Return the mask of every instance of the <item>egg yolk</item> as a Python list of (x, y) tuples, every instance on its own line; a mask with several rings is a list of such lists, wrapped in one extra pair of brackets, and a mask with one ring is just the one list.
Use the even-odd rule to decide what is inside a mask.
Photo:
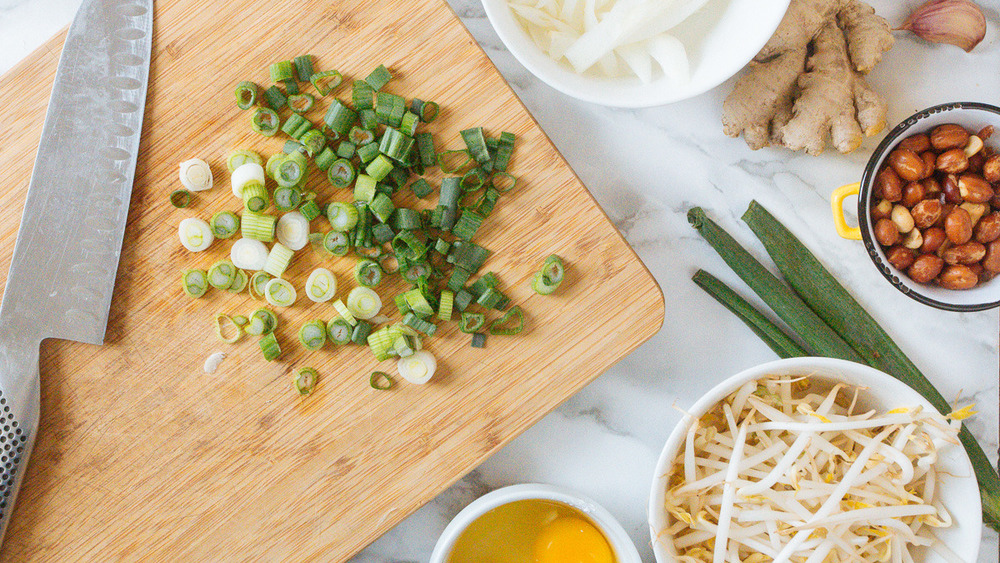
[(610, 546), (602, 533), (586, 520), (578, 517), (561, 517), (554, 520), (543, 528), (535, 541), (533, 551), (535, 563), (613, 563), (614, 559)]

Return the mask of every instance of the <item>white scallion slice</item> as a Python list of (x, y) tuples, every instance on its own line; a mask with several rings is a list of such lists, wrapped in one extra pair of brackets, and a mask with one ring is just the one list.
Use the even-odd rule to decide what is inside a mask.
[(435, 372), (436, 368), (436, 359), (431, 353), (421, 350), (399, 360), (397, 366), (400, 375), (410, 383), (419, 384), (427, 383), (431, 379)]
[(375, 291), (366, 287), (356, 287), (349, 293), (347, 301), (347, 308), (355, 318), (366, 320), (374, 318), (378, 314), (382, 307), (381, 299)]
[(268, 255), (268, 250), (266, 246), (263, 242), (252, 239), (243, 238), (238, 240), (232, 245), (230, 253), (230, 259), (237, 268), (254, 271), (260, 271), (265, 267)]
[(213, 188), (213, 175), (210, 166), (203, 160), (198, 158), (194, 158), (181, 163), (179, 173), (180, 180), (185, 189), (194, 192), (207, 190)]
[(325, 302), (330, 300), (335, 296), (337, 285), (335, 276), (330, 270), (323, 268), (316, 268), (310, 275), (305, 286), (305, 291), (308, 298), (315, 302)]
[(180, 222), (178, 233), (181, 244), (188, 250), (194, 252), (204, 251), (211, 245), (214, 240), (214, 236), (208, 223), (198, 218), (186, 218)]
[(287, 307), (292, 305), (297, 299), (297, 294), (291, 283), (286, 280), (276, 278), (269, 281), (266, 285), (264, 291), (264, 295), (267, 302), (276, 307)]
[(268, 254), (263, 270), (267, 273), (277, 278), (282, 275), (289, 265), (294, 252), (292, 250), (280, 243), (275, 243)]
[(277, 240), (282, 244), (294, 251), (300, 250), (306, 246), (308, 242), (309, 230), (309, 222), (300, 212), (295, 211), (283, 214), (277, 222), (276, 231)]
[(233, 195), (242, 200), (242, 191), (245, 185), (249, 183), (257, 183), (264, 187), (265, 184), (265, 173), (262, 166), (254, 162), (247, 162), (232, 172), (231, 179), (232, 191)]

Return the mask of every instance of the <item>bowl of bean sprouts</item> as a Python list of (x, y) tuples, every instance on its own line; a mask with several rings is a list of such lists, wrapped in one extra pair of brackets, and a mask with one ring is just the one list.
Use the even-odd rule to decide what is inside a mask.
[(943, 416), (909, 386), (874, 368), (841, 360), (811, 357), (776, 361), (750, 368), (723, 381), (688, 409), (666, 443), (656, 468), (649, 505), (649, 524), (657, 562), (716, 563), (883, 561), (898, 563), (976, 562), (982, 530), (979, 489), (968, 457), (957, 437), (960, 421), (972, 413), (970, 405)]

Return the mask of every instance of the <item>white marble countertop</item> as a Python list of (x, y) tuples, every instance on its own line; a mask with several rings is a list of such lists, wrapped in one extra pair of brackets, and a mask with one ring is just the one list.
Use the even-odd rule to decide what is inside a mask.
[[(746, 293), (746, 289), (688, 225), (684, 214), (691, 205), (702, 205), (742, 241), (764, 257), (763, 251), (739, 219), (752, 197), (760, 201), (801, 238), (890, 332), (946, 396), (977, 403), (980, 413), (969, 425), (995, 463), (998, 441), (998, 313), (952, 314), (920, 305), (889, 286), (868, 260), (861, 244), (841, 240), (833, 230), (827, 197), (834, 188), (856, 180), (878, 139), (869, 140), (855, 154), (812, 157), (776, 150), (750, 151), (743, 142), (721, 134), (720, 108), (731, 82), (690, 101), (642, 111), (609, 109), (569, 99), (533, 78), (502, 45), (486, 19), (478, 0), (448, 0), (531, 112), (658, 280), (666, 296), (666, 320), (659, 334), (356, 557), (354, 562), (426, 561), (441, 530), (462, 507), (489, 490), (514, 483), (543, 482), (572, 488), (597, 500), (613, 513), (630, 533), (646, 561), (652, 561), (645, 516), (646, 502), (654, 465), (666, 437), (681, 416), (671, 405), (686, 406), (724, 377), (775, 357), (748, 329), (689, 281), (695, 269), (704, 268)], [(898, 33), (896, 45), (869, 80), (890, 99), (890, 127), (913, 112), (937, 103), (964, 100), (1000, 102), (1000, 17), (995, 6), (988, 10), (990, 33), (971, 55), (949, 46), (932, 46)], [(0, 0), (0, 71), (6, 71), (70, 21), (81, 0)], [(880, 13), (896, 23), (920, 0), (872, 1)], [(997, 562), (997, 535), (986, 529), (980, 562)]]

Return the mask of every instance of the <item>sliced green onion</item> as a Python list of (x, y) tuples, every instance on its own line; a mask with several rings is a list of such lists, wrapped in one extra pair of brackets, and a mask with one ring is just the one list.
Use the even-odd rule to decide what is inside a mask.
[(293, 139), (288, 139), (290, 140), (286, 140), (282, 148), (282, 153), (286, 155), (297, 151), (300, 152), (304, 151), (305, 149), (304, 145), (298, 141)]
[(514, 189), (517, 183), (517, 178), (506, 172), (495, 172), (491, 179), (491, 185), (502, 193), (508, 192)]
[(336, 256), (345, 256), (351, 248), (350, 237), (344, 232), (334, 230), (327, 233), (323, 238), (322, 245), (325, 250)]
[(188, 251), (195, 252), (200, 252), (206, 250), (211, 245), (214, 240), (214, 236), (208, 223), (198, 218), (185, 218), (179, 223), (178, 230), (178, 235), (181, 243)]
[(488, 289), (495, 288), (499, 285), (499, 277), (493, 272), (488, 272), (476, 280), (469, 288), (469, 290), (478, 300)]
[(237, 269), (230, 260), (221, 260), (214, 263), (209, 269), (207, 273), (208, 281), (209, 285), (218, 289), (228, 289), (232, 284), (235, 279)]
[(471, 347), (476, 348), (485, 348), (486, 334), (484, 333), (477, 333), (479, 332), (473, 334), (471, 343)]
[(342, 189), (349, 187), (351, 183), (355, 181), (356, 171), (352, 163), (346, 159), (339, 159), (332, 163), (327, 173), (328, 180), (334, 188)]
[(562, 282), (564, 275), (564, 266), (560, 257), (556, 255), (550, 255), (545, 261), (541, 270), (534, 275), (532, 282), (532, 288), (537, 294), (546, 295), (550, 294), (556, 290)]
[(272, 85), (264, 91), (264, 98), (272, 111), (278, 111), (287, 105), (287, 98), (284, 92), (276, 85)]
[(312, 56), (309, 54), (308, 54), (295, 57), (293, 61), (295, 66), (296, 76), (297, 80), (301, 82), (309, 82), (314, 73), (313, 70)]
[(271, 332), (259, 340), (259, 346), (263, 356), (266, 361), (272, 361), (278, 358), (281, 354), (281, 350), (274, 333)]
[(323, 268), (316, 268), (310, 275), (305, 285), (305, 291), (308, 298), (314, 302), (325, 302), (330, 300), (334, 297), (337, 287), (336, 279), (334, 275), (330, 270)]
[(240, 220), (237, 215), (229, 211), (222, 211), (214, 214), (211, 218), (209, 223), (213, 233), (216, 238), (225, 239), (231, 238), (239, 230), (240, 224)]
[(482, 215), (474, 211), (467, 210), (462, 212), (452, 230), (453, 234), (460, 239), (468, 241), (471, 240), (485, 219)]
[(361, 127), (354, 126), (351, 129), (348, 136), (348, 140), (358, 146), (366, 145), (375, 141), (374, 133)]
[(231, 183), (233, 196), (242, 200), (243, 196), (243, 191), (247, 185), (254, 184), (265, 185), (265, 168), (255, 162), (245, 162), (234, 170), (231, 176)]
[(310, 367), (306, 367), (298, 370), (293, 377), (293, 385), (298, 393), (302, 396), (310, 395), (314, 390), (319, 378), (318, 371)]
[(245, 326), (248, 322), (248, 318), (242, 315), (238, 315), (232, 317), (234, 323), (241, 327)]
[(260, 107), (255, 110), (252, 116), (251, 121), (253, 130), (258, 133), (265, 136), (271, 136), (275, 135), (279, 128), (280, 124), (280, 119), (278, 115), (273, 109)]
[(411, 311), (411, 310), (406, 300), (405, 295), (402, 294), (395, 296), (394, 301), (401, 316)]
[(402, 358), (398, 361), (397, 366), (400, 375), (410, 383), (419, 384), (423, 384), (429, 381), (433, 376), (436, 370), (436, 360), (432, 354), (425, 350), (421, 350), (407, 357)]
[(391, 159), (398, 161), (402, 161), (414, 144), (414, 139), (407, 135), (392, 127), (387, 126), (380, 141), (379, 148), (380, 152)]
[(373, 90), (379, 90), (387, 84), (392, 79), (392, 75), (384, 65), (379, 65), (365, 78), (365, 82), (370, 85)]
[(349, 141), (343, 141), (337, 146), (336, 153), (339, 158), (350, 159), (354, 156), (356, 149), (356, 145)]
[(372, 227), (372, 235), (376, 244), (380, 245), (391, 241), (395, 237), (395, 233), (389, 225), (384, 223), (380, 223)]
[(273, 311), (265, 308), (259, 308), (251, 313), (246, 330), (247, 334), (260, 336), (270, 334), (277, 328), (277, 318)]
[(395, 337), (393, 343), (391, 352), (400, 357), (407, 357), (419, 350), (418, 337), (406, 334), (402, 334)]
[(356, 325), (355, 325), (351, 335), (351, 341), (356, 344), (360, 345), (364, 345), (368, 337), (372, 331), (372, 325), (364, 320), (359, 320)]
[(453, 174), (463, 170), (474, 160), (467, 150), (447, 150), (437, 155), (437, 162), (440, 167), (442, 172), (446, 174)]
[(397, 256), (410, 260), (417, 260), (422, 258), (427, 252), (427, 248), (424, 242), (416, 235), (414, 231), (404, 230), (397, 234), (392, 243), (392, 247)]
[(286, 307), (290, 306), (296, 301), (297, 297), (296, 291), (289, 281), (278, 278), (268, 281), (265, 287), (264, 296), (268, 303), (274, 306), (281, 307)]
[(466, 192), (478, 191), (486, 183), (486, 175), (482, 168), (477, 167), (469, 170), (461, 177), (460, 183), (463, 191)]
[(433, 192), (432, 186), (423, 178), (420, 178), (413, 182), (410, 187), (415, 196), (422, 199), (425, 198)]
[(292, 251), (297, 251), (303, 248), (308, 244), (309, 228), (309, 222), (301, 213), (293, 211), (282, 215), (277, 224), (276, 229), (276, 236), (280, 244), (283, 245)]
[(519, 306), (514, 306), (501, 317), (493, 322), (490, 326), (489, 333), (493, 335), (515, 335), (521, 333), (524, 327), (524, 316), (523, 312)]
[(418, 99), (413, 99), (411, 103), (411, 111), (419, 116), (421, 121), (428, 123), (432, 122), (438, 116), (440, 108), (438, 104), (432, 101), (428, 102)]
[(400, 266), (398, 258), (396, 257), (394, 253), (389, 252), (377, 257), (377, 260), (384, 273), (391, 275), (399, 272)]
[(367, 175), (372, 177), (377, 181), (383, 180), (389, 173), (393, 169), (393, 165), (389, 159), (384, 154), (378, 154), (366, 167), (365, 171)]
[[(274, 180), (282, 187), (294, 187), (298, 186), (305, 176), (307, 166), (301, 153), (291, 153), (283, 158), (276, 166)], [(301, 158), (297, 156), (301, 154)]]
[(256, 271), (263, 269), (267, 259), (268, 251), (263, 242), (249, 238), (243, 238), (234, 242), (230, 251), (230, 259), (237, 268)]
[(366, 320), (374, 318), (381, 311), (382, 305), (381, 299), (375, 291), (367, 287), (356, 287), (349, 293), (347, 301), (347, 306), (353, 316), (357, 319), (361, 319)]
[(463, 313), (475, 299), (475, 297), (472, 293), (465, 289), (461, 289), (455, 293), (454, 308)]
[(242, 149), (232, 150), (227, 157), (227, 168), (230, 173), (234, 172), (236, 169), (247, 163), (255, 163), (259, 166), (263, 166), (264, 162), (258, 153), (250, 150)]
[(342, 202), (332, 202), (326, 206), (326, 215), (332, 228), (336, 231), (345, 232), (352, 230), (357, 225), (359, 218), (359, 213), (356, 207), (348, 203)]
[(315, 200), (310, 199), (303, 202), (299, 207), (298, 211), (310, 222), (318, 217), (322, 214), (322, 210)]
[(327, 327), (328, 338), (334, 345), (342, 345), (350, 342), (353, 330), (352, 325), (343, 318), (337, 317), (328, 322)]
[(203, 270), (195, 269), (189, 269), (182, 272), (181, 277), (182, 288), (185, 294), (193, 298), (200, 298), (206, 293), (209, 285), (207, 273)]
[(481, 313), (477, 313), (463, 312), (461, 316), (460, 325), (459, 327), (462, 333), (476, 333), (485, 325), (485, 315)]
[(369, 208), (374, 216), (382, 223), (387, 223), (389, 220), (395, 208), (389, 196), (379, 192), (370, 203)]
[(350, 310), (341, 299), (337, 299), (333, 304), (334, 308), (339, 315), (348, 323), (352, 326), (357, 325), (357, 319), (353, 315)]
[(473, 273), (478, 272), (481, 267), (485, 262), (489, 255), (490, 251), (471, 242), (463, 241), (462, 245), (457, 244), (453, 245), (451, 254), (449, 254), (448, 261)]
[(355, 108), (360, 111), (367, 110), (372, 110), (374, 107), (374, 90), (368, 82), (361, 80), (355, 80), (352, 86), (352, 102)]
[(323, 347), (326, 341), (326, 324), (320, 320), (314, 320), (306, 323), (300, 328), (299, 335), (299, 340), (306, 349), (312, 351), (318, 350)]
[(502, 305), (508, 302), (508, 300), (505, 295), (494, 287), (490, 287), (477, 299), (477, 303), (488, 309), (502, 309)]
[(235, 88), (235, 95), (238, 108), (242, 110), (246, 110), (253, 106), (257, 101), (258, 89), (258, 85), (251, 81), (240, 81)]
[(471, 276), (471, 272), (460, 267), (454, 268), (450, 277), (446, 285), (447, 285), (448, 289), (454, 292), (460, 292)]
[(246, 272), (241, 269), (237, 269), (236, 274), (233, 281), (227, 290), (232, 293), (240, 293), (248, 286), (248, 277)]
[(415, 230), (422, 228), (422, 222), (420, 212), (407, 208), (398, 208), (392, 217), (391, 224), (397, 230)]
[[(296, 132), (301, 131), (303, 133), (312, 128), (312, 124), (304, 117), (297, 114), (293, 114), (287, 118), (281, 127), (281, 131), (292, 137), (297, 139)], [(290, 154), (291, 151), (285, 151), (285, 154)], [(301, 129), (305, 126), (309, 127), (306, 129)]]
[[(236, 324), (231, 316), (224, 314), (218, 314), (215, 318), (215, 334), (220, 341), (230, 344), (237, 343), (243, 336), (243, 330), (240, 326)], [(230, 332), (230, 335), (226, 335), (225, 332)]]
[(311, 129), (304, 133), (299, 139), (305, 148), (308, 155), (311, 157), (318, 155), (326, 146), (326, 138), (323, 133), (315, 129)]
[(478, 213), (487, 218), (491, 213), (500, 197), (501, 193), (491, 186), (485, 190), (485, 192), (477, 208)]
[(330, 70), (312, 74), (309, 80), (322, 97), (329, 94), (342, 83), (343, 78), (340, 72), (335, 70)]
[(436, 333), (437, 327), (435, 324), (425, 320), (413, 312), (404, 315), (403, 320), (404, 325), (408, 326), (420, 332), (427, 334), (428, 336), (432, 336)]
[(452, 317), (454, 298), (454, 292), (447, 290), (443, 290), (440, 295), (437, 317), (442, 320), (449, 321)]
[(265, 210), (270, 204), (269, 194), (263, 184), (255, 182), (249, 182), (242, 187), (242, 197), (245, 210), (252, 212), (260, 212)]
[(170, 204), (177, 208), (187, 208), (191, 201), (191, 193), (187, 190), (179, 189), (172, 192), (169, 197)]
[(324, 118), (324, 121), (337, 138), (342, 138), (346, 136), (353, 125), (357, 118), (357, 113), (336, 99), (329, 108)]
[(292, 61), (284, 60), (271, 64), (269, 68), (270, 80), (275, 83), (294, 78), (295, 67)]
[(296, 95), (300, 94), (300, 90), (298, 84), (295, 80), (283, 80), (282, 83), (285, 87), (285, 93), (289, 96)]
[[(290, 263), (291, 259), (294, 254), (293, 250), (279, 242), (274, 244), (269, 253), (263, 270), (276, 278), (281, 276), (287, 268)], [(267, 296), (266, 290), (264, 295)]]
[(377, 121), (392, 127), (399, 127), (405, 110), (405, 99), (397, 95), (385, 92), (376, 92), (375, 111)]
[[(297, 208), (301, 202), (301, 191), (296, 187), (290, 187), (278, 186), (273, 193), (273, 197), (275, 210), (280, 212), (289, 211)], [(280, 219), (279, 226), (280, 228)]]
[(292, 95), (287, 98), (287, 104), (291, 110), (297, 114), (302, 114), (308, 112), (315, 105), (315, 98), (310, 94), (300, 94), (302, 93)]
[(354, 200), (359, 201), (370, 202), (374, 200), (377, 185), (377, 181), (372, 177), (366, 174), (359, 174), (356, 180), (354, 191)]
[(421, 280), (426, 281), (430, 276), (432, 272), (431, 266), (425, 262), (418, 262), (408, 266), (403, 272), (403, 277), (408, 283), (415, 284)]
[(464, 141), (468, 149), (469, 153), (475, 160), (481, 164), (487, 163), (490, 159), (489, 151), (487, 147), (482, 127), (477, 127), (461, 131), (460, 134)]
[(258, 271), (250, 277), (249, 284), (249, 292), (252, 298), (259, 300), (265, 300), (264, 293), (267, 284), (273, 277), (265, 272), (261, 271)]
[(370, 386), (374, 389), (384, 391), (389, 390), (394, 386), (394, 382), (390, 375), (381, 371), (374, 371), (370, 377)]
[(420, 121), (419, 116), (411, 111), (406, 111), (403, 115), (399, 128), (404, 134), (412, 137), (415, 133)]
[(321, 171), (328, 172), (333, 163), (338, 159), (337, 154), (333, 148), (327, 145), (314, 159), (316, 165)]
[(381, 281), (382, 275), (382, 271), (380, 266), (375, 260), (369, 259), (362, 259), (356, 265), (354, 271), (356, 281), (364, 287), (373, 287)]

